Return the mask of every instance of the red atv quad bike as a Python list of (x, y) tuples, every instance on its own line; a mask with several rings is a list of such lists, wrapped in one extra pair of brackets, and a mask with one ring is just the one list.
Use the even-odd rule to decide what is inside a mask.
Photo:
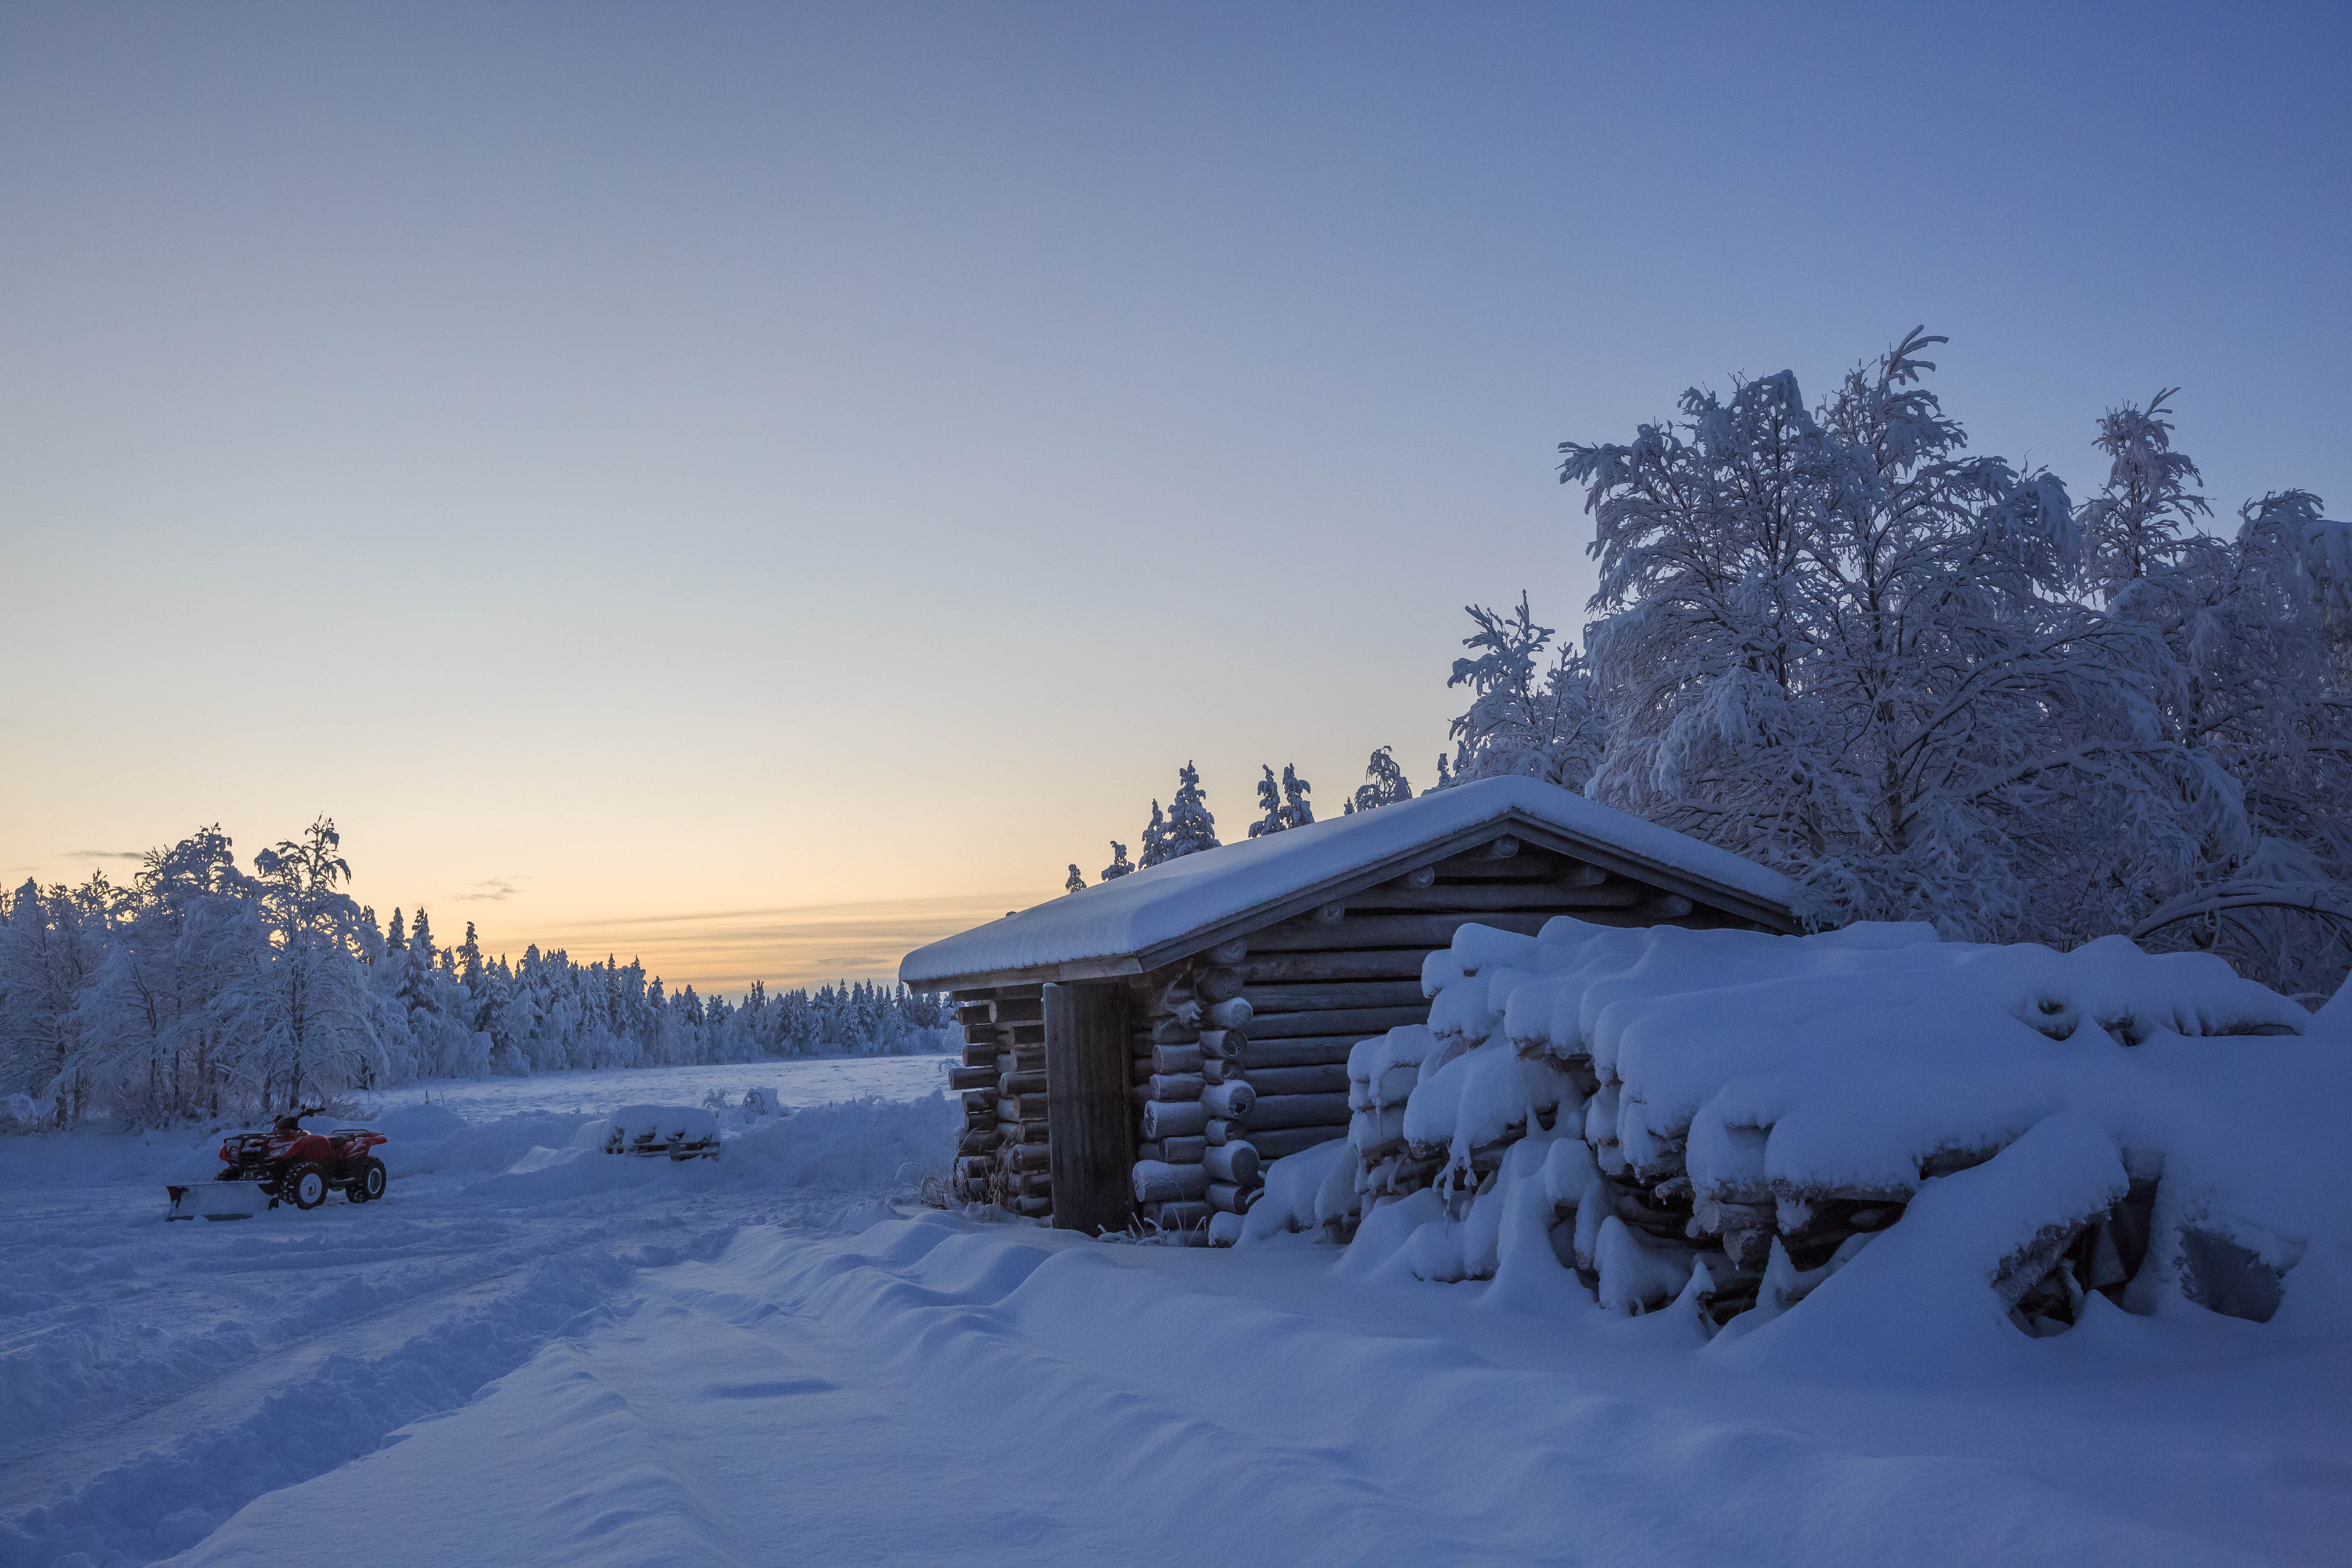
[(278, 1118), (272, 1131), (232, 1133), (221, 1146), (220, 1158), (227, 1167), (217, 1174), (216, 1181), (256, 1181), (275, 1205), (282, 1200), (306, 1211), (320, 1205), (330, 1191), (341, 1189), (353, 1204), (373, 1201), (384, 1195), (388, 1178), (385, 1165), (369, 1151), (390, 1140), (364, 1128), (341, 1128), (321, 1135), (300, 1127), (301, 1117), (321, 1113), (318, 1107)]

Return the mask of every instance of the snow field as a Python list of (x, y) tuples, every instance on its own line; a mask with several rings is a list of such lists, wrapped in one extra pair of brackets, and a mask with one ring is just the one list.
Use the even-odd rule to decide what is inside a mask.
[(1346, 1279), (1304, 1238), (1234, 1252), (1105, 1246), (1058, 1233), (936, 1214), (878, 1224), (856, 1237), (747, 1228), (721, 1252), (649, 1273), (631, 1304), (581, 1320), (480, 1399), (360, 1461), (253, 1503), (187, 1559), (201, 1564), (280, 1561), (328, 1521), (369, 1534), (398, 1530), (410, 1563), (694, 1563), (961, 1562), (1018, 1563), (1707, 1562), (1879, 1564), (1913, 1562), (2217, 1563), (2324, 1559), (2352, 1521), (2352, 1447), (2330, 1405), (2347, 1387), (2342, 1345), (2112, 1312), (1990, 1369), (1972, 1358), (1891, 1384), (1841, 1384), (1799, 1356), (1703, 1365), (1671, 1319), (1487, 1310), (1488, 1289)]
[(379, 1112), (424, 1102), (445, 1106), (473, 1119), (526, 1111), (578, 1112), (614, 1107), (634, 1100), (698, 1106), (711, 1092), (739, 1102), (746, 1087), (772, 1087), (785, 1108), (833, 1103), (871, 1097), (904, 1100), (944, 1087), (948, 1068), (961, 1058), (934, 1053), (906, 1056), (782, 1058), (777, 1061), (544, 1073), (517, 1078), (493, 1077), (407, 1086), (360, 1097), (362, 1104)]
[[(745, 1224), (823, 1224), (908, 1193), (950, 1146), (960, 1113), (899, 1061), (853, 1064), (887, 1069), (917, 1098), (809, 1106), (781, 1119), (727, 1110), (727, 1155), (719, 1162), (626, 1159), (597, 1153), (607, 1114), (578, 1110), (602, 1087), (533, 1080), (567, 1110), (512, 1110), (492, 1096), (466, 1102), (478, 1121), (420, 1094), (374, 1118), (394, 1180), (384, 1202), (356, 1207), (337, 1198), (308, 1215), (284, 1208), (236, 1223), (163, 1223), (165, 1180), (208, 1177), (217, 1167), (215, 1132), (0, 1138), (0, 1564), (147, 1563), (193, 1545), (253, 1498), (351, 1462), (407, 1423), (454, 1408), (528, 1360), (568, 1322), (622, 1300), (637, 1271), (716, 1248)], [(761, 1085), (795, 1102), (794, 1063), (740, 1065), (723, 1075), (735, 1099)], [(660, 1072), (620, 1075), (637, 1099)]]
[[(952, 1147), (961, 1111), (935, 1091), (761, 1115), (742, 1090), (794, 1088), (787, 1063), (722, 1086), (720, 1162), (629, 1159), (596, 1153), (617, 1107), (662, 1099), (632, 1073), (603, 1106), (562, 1093), (529, 1107), (415, 1098), (375, 1117), (399, 1163), (388, 1200), (220, 1225), (163, 1225), (159, 1171), (210, 1143), (115, 1138), (70, 1137), (0, 1143), (0, 1565), (308, 1561), (328, 1539), (397, 1543), (402, 1564), (906, 1563), (2221, 1563), (2327, 1561), (2352, 1531), (2352, 1335), (2329, 1305), (2352, 1297), (2331, 1252), (2310, 1248), (2277, 1315), (2259, 1326), (2166, 1297), (2139, 1317), (2091, 1295), (2071, 1331), (2038, 1340), (2012, 1329), (1984, 1277), (2021, 1215), (2094, 1206), (2114, 1190), (2121, 1163), (2110, 1133), (2081, 1111), (2046, 1117), (1992, 1162), (1921, 1184), (1911, 1212), (1786, 1313), (1752, 1310), (1709, 1340), (1696, 1310), (1611, 1313), (1563, 1264), (1551, 1205), (1599, 1173), (1581, 1139), (1529, 1137), (1507, 1149), (1494, 1192), (1458, 1218), (1434, 1186), (1370, 1209), (1348, 1248), (1327, 1244), (1315, 1215), (1356, 1199), (1353, 1150), (1333, 1142), (1272, 1164), (1249, 1244), (1234, 1250), (1120, 1245), (891, 1201)], [(1485, 1068), (1449, 1101), (1458, 1121), (1510, 1083)], [(1597, 1224), (1578, 1244), (1652, 1257), (1639, 1239)], [(1431, 1038), (1403, 1045), (1412, 1078), (1446, 1071)], [(1308, 1216), (1299, 1235), (1258, 1222), (1280, 1209)]]

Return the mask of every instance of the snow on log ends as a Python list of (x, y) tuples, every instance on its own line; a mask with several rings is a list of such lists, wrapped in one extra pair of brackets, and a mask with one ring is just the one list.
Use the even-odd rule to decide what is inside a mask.
[[(1734, 1322), (1742, 1340), (1818, 1293), (1809, 1331), (1895, 1353), (1927, 1312), (1958, 1334), (1986, 1327), (2054, 1334), (2077, 1321), (2091, 1293), (2142, 1313), (2177, 1299), (2263, 1321), (2293, 1296), (2286, 1280), (2316, 1244), (2330, 1260), (2309, 1279), (2352, 1279), (2352, 1204), (2336, 1169), (2341, 1107), (2352, 1102), (2352, 1025), (2340, 1000), (2317, 1016), (2207, 954), (2148, 954), (2116, 936), (2072, 951), (1939, 942), (1928, 926), (1864, 924), (1814, 936), (1601, 927), (1562, 916), (1533, 937), (1469, 926), (1423, 964), (1431, 1022), (1361, 1041), (1350, 1051), (1348, 1152), (1324, 1149), (1273, 1163), (1240, 1241), (1311, 1231), (1350, 1242), (1349, 1271), (1449, 1280), (1493, 1279), (1503, 1296), (1551, 1301), (1571, 1270), (1611, 1311), (1685, 1311), (1709, 1335)], [(1904, 1334), (1871, 1326), (1900, 1297)]]

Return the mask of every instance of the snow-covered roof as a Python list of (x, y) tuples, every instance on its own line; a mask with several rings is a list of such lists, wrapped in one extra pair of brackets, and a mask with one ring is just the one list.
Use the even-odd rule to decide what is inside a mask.
[(1789, 878), (1717, 847), (1537, 780), (1507, 776), (1455, 786), (1380, 808), (1196, 853), (1063, 897), (920, 948), (901, 962), (900, 980), (929, 988), (982, 976), (1077, 979), (1141, 972), (1237, 934), (1378, 884), (1433, 859), (1507, 833), (1741, 916), (1791, 930), (1798, 889)]

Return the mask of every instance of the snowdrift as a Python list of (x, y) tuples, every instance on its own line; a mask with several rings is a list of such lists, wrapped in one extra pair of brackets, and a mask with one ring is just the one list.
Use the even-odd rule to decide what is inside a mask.
[[(2342, 1312), (2352, 1291), (2352, 1202), (2339, 1175), (2342, 1108), (2352, 1103), (2352, 1026), (2340, 1001), (2317, 1017), (2207, 954), (2147, 955), (2119, 936), (2074, 950), (1941, 942), (1927, 926), (1862, 925), (1815, 936), (1601, 927), (1561, 917), (1533, 937), (1468, 926), (1424, 964), (1431, 1022), (1363, 1041), (1350, 1053), (1350, 1137), (1272, 1165), (1261, 1204), (1226, 1234), (1245, 1241), (1307, 1230), (1349, 1241), (1349, 1270), (1434, 1280), (1495, 1279), (1499, 1299), (1556, 1300), (1570, 1273), (1611, 1312), (1681, 1311), (1704, 1333), (1746, 1338), (1785, 1313), (1814, 1320), (1822, 1334), (1864, 1334), (1874, 1313), (1961, 1332), (2063, 1332), (2095, 1296), (2143, 1315), (2180, 1301), (2260, 1322), (2284, 1310)], [(1790, 1310), (1852, 1267), (1807, 1314)]]

